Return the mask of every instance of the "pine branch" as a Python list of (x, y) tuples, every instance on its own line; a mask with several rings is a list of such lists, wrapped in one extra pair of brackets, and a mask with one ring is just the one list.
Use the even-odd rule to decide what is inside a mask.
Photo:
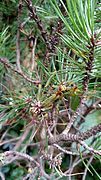
[[(89, 146), (83, 141), (95, 135), (100, 132), (101, 132), (101, 124), (100, 124), (96, 126), (95, 126), (89, 130), (85, 131), (87, 132), (81, 133), (78, 135), (73, 134), (69, 133), (65, 134), (62, 133), (58, 135), (51, 137), (50, 137), (48, 141), (49, 145), (55, 144), (60, 142), (61, 141), (66, 141), (75, 142), (79, 143), (85, 147), (83, 148), (85, 148), (91, 152), (89, 153), (93, 153), (96, 154), (101, 155), (101, 151), (95, 150), (91, 147), (87, 147)], [(43, 144), (45, 144), (45, 141), (42, 141), (44, 142), (40, 142)]]
[(91, 137), (92, 136), (96, 135), (97, 133), (101, 132), (101, 124), (95, 126), (89, 130), (85, 131), (87, 132), (81, 133), (81, 135), (79, 136), (81, 136), (83, 140), (85, 140)]
[(36, 12), (36, 8), (32, 5), (32, 1), (30, 0), (24, 0), (27, 5), (28, 8), (30, 13), (30, 17), (32, 20), (33, 18), (36, 23), (39, 30), (44, 41), (46, 45), (46, 51), (45, 58), (47, 61), (50, 55), (50, 53), (55, 53), (56, 48), (55, 47), (59, 42), (59, 37), (58, 33), (60, 33), (61, 35), (62, 22), (60, 18), (57, 24), (57, 27), (54, 27), (53, 33), (52, 35), (48, 35), (47, 31), (44, 29), (44, 26), (42, 22), (38, 16), (37, 16)]
[(97, 133), (101, 132), (101, 124), (100, 124), (96, 126), (95, 126), (89, 130), (85, 131), (87, 132), (81, 133), (79, 135), (68, 133), (66, 134), (62, 133), (53, 137), (50, 137), (49, 140), (49, 144), (53, 144), (61, 141), (70, 141), (77, 142), (81, 140), (82, 140), (82, 141), (87, 139), (91, 137), (92, 136), (96, 135)]
[(49, 37), (45, 29), (44, 30), (44, 26), (42, 22), (39, 18), (36, 13), (36, 8), (32, 5), (32, 1), (30, 0), (24, 0), (27, 5), (28, 8), (30, 13), (30, 16), (33, 20), (34, 18), (34, 22), (35, 21), (37, 25), (39, 30), (40, 30), (41, 35), (44, 40), (45, 43), (48, 49), (51, 50), (52, 48), (50, 43), (49, 42)]
[(90, 78), (90, 74), (92, 70), (94, 59), (94, 54), (95, 44), (95, 40), (93, 36), (92, 36), (90, 40), (90, 45), (88, 45), (89, 50), (88, 61), (86, 64), (85, 71), (86, 71), (84, 77), (82, 85), (83, 83), (83, 89), (84, 93), (88, 91), (88, 86)]

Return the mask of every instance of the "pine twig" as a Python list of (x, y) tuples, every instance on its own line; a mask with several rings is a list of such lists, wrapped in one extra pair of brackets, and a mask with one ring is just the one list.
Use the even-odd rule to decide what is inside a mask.
[(28, 126), (25, 130), (23, 134), (19, 139), (14, 148), (14, 151), (18, 150), (19, 148), (26, 138), (31, 130), (32, 127), (30, 126)]
[(26, 161), (30, 162), (30, 163), (35, 165), (39, 167), (40, 165), (37, 161), (33, 160), (35, 159), (33, 158), (27, 154), (15, 151), (7, 151), (5, 152), (0, 154), (2, 158), (2, 163), (7, 164), (11, 163), (16, 160), (23, 159)]
[(34, 19), (35, 23), (36, 21), (37, 26), (40, 31), (42, 37), (47, 47), (47, 48), (51, 50), (51, 48), (52, 48), (50, 43), (49, 42), (49, 37), (45, 29), (44, 28), (42, 21), (40, 20), (36, 13), (36, 9), (35, 8), (32, 4), (32, 1), (30, 0), (24, 0), (27, 5), (28, 9), (29, 9), (30, 15), (31, 18)]
[(78, 135), (70, 133), (65, 134), (63, 133), (60, 134), (49, 138), (49, 143), (50, 145), (61, 141), (69, 141), (78, 142), (79, 140), (83, 140), (82, 141), (87, 139), (91, 137), (92, 136), (96, 135), (97, 133), (101, 132), (101, 124), (100, 124), (96, 126), (95, 126), (89, 130), (85, 131), (87, 132), (81, 133)]
[[(82, 145), (92, 153), (94, 153), (100, 155), (101, 155), (101, 152), (93, 149), (93, 148), (87, 146), (85, 142), (83, 141), (91, 137), (92, 136), (96, 135), (97, 133), (101, 132), (101, 124), (100, 124), (96, 126), (95, 126), (89, 130), (83, 133), (81, 133), (78, 135), (73, 134), (69, 133), (65, 134), (62, 133), (60, 134), (49, 138), (48, 142), (50, 146), (51, 145), (57, 143), (61, 141), (67, 141), (78, 142)], [(42, 144), (46, 143), (44, 141), (43, 140)]]
[(42, 82), (40, 80), (36, 80), (36, 81), (32, 79), (27, 76), (22, 72), (16, 69), (9, 63), (8, 64), (8, 59), (6, 58), (0, 58), (0, 62), (5, 65), (5, 66), (9, 68), (13, 71), (17, 73), (21, 76), (26, 80), (31, 83), (35, 84), (36, 85), (40, 84)]
[(85, 140), (91, 137), (92, 136), (96, 135), (97, 133), (101, 132), (101, 123), (95, 126), (89, 130), (85, 131), (87, 132), (81, 133), (81, 135), (79, 136), (81, 136), (83, 140)]
[(79, 153), (70, 151), (67, 150), (62, 148), (62, 147), (57, 144), (53, 144), (54, 148), (55, 147), (62, 152), (69, 155), (72, 155), (77, 156), (75, 155), (79, 156)]
[(71, 117), (70, 121), (67, 125), (64, 131), (63, 130), (63, 134), (67, 134), (70, 130), (72, 126), (78, 117), (79, 115), (80, 117), (84, 115), (88, 108), (86, 104), (86, 100), (85, 96), (82, 96), (79, 107), (77, 108), (76, 113), (75, 111)]
[(95, 40), (93, 36), (91, 36), (90, 43), (90, 45), (88, 45), (89, 51), (88, 58), (88, 62), (86, 64), (85, 70), (86, 70), (83, 81), (82, 85), (83, 83), (83, 89), (84, 93), (88, 91), (88, 86), (90, 78), (90, 74), (92, 70), (94, 59), (94, 54), (95, 44)]
[(90, 151), (90, 153), (96, 154), (101, 156), (101, 150), (96, 150), (91, 147), (90, 147), (83, 141), (79, 141), (80, 145), (84, 146), (83, 147), (89, 151)]

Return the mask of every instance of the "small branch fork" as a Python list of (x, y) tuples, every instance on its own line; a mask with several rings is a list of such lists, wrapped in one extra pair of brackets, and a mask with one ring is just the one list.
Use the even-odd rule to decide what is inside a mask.
[(32, 79), (27, 76), (22, 72), (16, 69), (9, 63), (7, 62), (9, 62), (7, 58), (0, 58), (0, 62), (5, 65), (5, 66), (9, 68), (13, 71), (17, 73), (21, 76), (26, 80), (31, 83), (35, 84), (36, 85), (40, 84), (42, 82), (40, 80), (36, 80), (36, 81)]

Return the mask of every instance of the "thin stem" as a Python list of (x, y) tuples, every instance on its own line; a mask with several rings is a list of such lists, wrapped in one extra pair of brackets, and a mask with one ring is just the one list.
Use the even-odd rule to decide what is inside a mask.
[(83, 147), (89, 151), (90, 151), (90, 153), (96, 154), (101, 156), (101, 150), (97, 151), (99, 150), (92, 149), (94, 148), (88, 146), (84, 141), (79, 141), (79, 142)]
[(33, 164), (37, 164), (35, 165), (39, 167), (40, 165), (37, 161), (33, 160), (35, 159), (33, 158), (27, 154), (19, 152), (13, 151), (7, 151), (1, 154), (1, 156), (5, 158), (3, 159), (5, 163), (6, 164), (10, 163), (18, 159), (18, 160), (21, 159), (25, 159), (23, 160), (28, 161)]
[(21, 76), (26, 80), (31, 83), (35, 84), (36, 85), (40, 84), (42, 82), (40, 80), (36, 80), (36, 81), (32, 79), (31, 79), (28, 77), (22, 72), (16, 69), (9, 63), (8, 62), (7, 58), (0, 58), (0, 62), (2, 63), (13, 71), (17, 73)]

